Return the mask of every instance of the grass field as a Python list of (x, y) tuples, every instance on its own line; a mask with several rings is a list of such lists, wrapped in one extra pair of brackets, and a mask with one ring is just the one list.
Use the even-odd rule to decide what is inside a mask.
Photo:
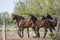
[[(32, 35), (33, 31), (31, 28), (29, 29), (30, 31), (29, 30), (30, 36), (30, 38), (27, 37), (27, 32), (25, 28), (24, 33), (24, 38), (20, 38), (17, 33), (17, 28), (6, 28), (6, 40), (37, 40), (39, 39), (35, 38), (32, 37), (33, 33)], [(51, 36), (50, 38), (49, 33), (48, 31), (47, 35), (45, 39), (43, 37), (44, 31), (43, 33), (44, 30), (42, 29), (44, 28), (40, 29), (40, 34), (41, 38), (40, 36), (39, 40), (51, 40)], [(2, 32), (0, 32), (0, 39), (2, 40)], [(2, 29), (1, 27), (0, 31)]]
[[(31, 28), (30, 31), (30, 38), (27, 37), (27, 32), (25, 28), (24, 33), (24, 38), (20, 38), (17, 33), (17, 30), (8, 31), (6, 32), (7, 38), (7, 40), (38, 40), (36, 37), (35, 39), (31, 36), (33, 35), (32, 32), (33, 32)], [(49, 35), (49, 31), (45, 39), (43, 37), (43, 33), (44, 35), (43, 30), (42, 28), (40, 31), (41, 36), (40, 34), (41, 38), (38, 39), (41, 40), (51, 40), (51, 37)]]
[[(36, 39), (38, 38), (34, 38), (32, 37), (34, 32), (33, 31), (30, 27), (30, 30), (29, 28), (30, 38), (27, 37), (27, 32), (25, 28), (24, 33), (24, 37), (22, 38), (19, 37), (17, 33), (18, 28), (17, 27), (16, 25), (12, 26), (14, 25), (7, 25), (6, 28), (6, 40), (52, 40), (50, 36), (49, 35), (50, 32), (48, 31), (46, 38), (43, 38), (44, 33), (44, 29), (42, 27), (40, 30), (40, 38)], [(0, 31), (0, 40), (2, 40), (2, 31), (1, 31)], [(1, 27), (0, 29), (1, 30), (3, 29)]]

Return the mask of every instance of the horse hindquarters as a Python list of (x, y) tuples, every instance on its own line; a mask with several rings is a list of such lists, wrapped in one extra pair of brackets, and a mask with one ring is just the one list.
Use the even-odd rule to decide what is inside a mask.
[(57, 22), (58, 21), (54, 20), (49, 21), (51, 22), (51, 26), (53, 30), (54, 29), (55, 32), (55, 27), (57, 26)]

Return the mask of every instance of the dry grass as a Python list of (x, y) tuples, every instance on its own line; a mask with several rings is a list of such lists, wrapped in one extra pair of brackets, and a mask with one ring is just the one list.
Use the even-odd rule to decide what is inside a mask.
[[(6, 36), (7, 40), (47, 40), (51, 40), (51, 36), (50, 38), (49, 33), (48, 31), (46, 38), (43, 38), (43, 33), (44, 35), (43, 30), (44, 29), (40, 29), (40, 33), (41, 35), (39, 36), (42, 36), (38, 39), (39, 38), (33, 38), (31, 33), (30, 35), (30, 38), (27, 37), (27, 32), (25, 28), (24, 33), (24, 37), (22, 38), (19, 37), (17, 33), (17, 29), (14, 30), (16, 31), (11, 31), (14, 29), (12, 28), (11, 30), (6, 32)], [(31, 29), (30, 29), (29, 33), (30, 31), (30, 33), (34, 31)]]

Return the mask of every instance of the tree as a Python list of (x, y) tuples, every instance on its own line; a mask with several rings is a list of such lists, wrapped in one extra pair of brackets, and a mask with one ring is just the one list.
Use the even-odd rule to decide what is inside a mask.
[(57, 0), (27, 0), (25, 1), (21, 1), (17, 2), (15, 7), (14, 12), (16, 14), (21, 15), (25, 17), (29, 17), (27, 16), (30, 12), (30, 14), (36, 15), (35, 16), (40, 18), (40, 16), (44, 15), (48, 12), (55, 17), (57, 17), (58, 11), (57, 13), (57, 9), (59, 9), (59, 5), (56, 4), (58, 3)]
[(10, 19), (10, 16), (8, 12), (3, 12), (1, 13), (2, 19), (3, 21), (4, 17), (6, 19), (6, 23), (8, 23)]
[(56, 0), (58, 1), (58, 10), (57, 8), (58, 16), (57, 24), (56, 35), (55, 36), (57, 40), (60, 40), (60, 7), (59, 3), (60, 5), (60, 0)]

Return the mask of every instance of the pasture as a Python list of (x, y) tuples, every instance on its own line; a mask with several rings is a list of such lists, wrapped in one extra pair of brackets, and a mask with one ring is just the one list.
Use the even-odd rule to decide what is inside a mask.
[[(44, 33), (44, 29), (42, 27), (40, 30), (40, 38), (33, 38), (34, 33), (32, 29), (31, 28), (29, 29), (30, 37), (29, 39), (27, 36), (27, 32), (25, 28), (24, 33), (24, 37), (22, 38), (19, 37), (17, 33), (17, 28), (18, 30), (17, 25), (15, 25), (9, 24), (11, 25), (6, 25), (6, 40), (52, 40), (50, 36), (49, 35), (50, 32), (48, 31), (46, 38), (43, 38)], [(0, 39), (2, 39), (2, 32), (0, 31)], [(3, 30), (2, 29), (1, 27), (0, 30)]]
[[(52, 39), (49, 34), (50, 34), (49, 29), (46, 37), (47, 38), (43, 38), (44, 33), (44, 29), (42, 27), (39, 32), (40, 32), (40, 38), (33, 38), (34, 33), (32, 29), (30, 28), (29, 30), (30, 38), (27, 37), (27, 32), (25, 28), (24, 33), (24, 37), (22, 38), (19, 37), (17, 33), (18, 28), (17, 25), (18, 24), (6, 24), (6, 40), (52, 40)], [(0, 25), (0, 40), (2, 40), (2, 25)]]
[[(1, 7), (0, 12), (0, 40), (2, 40), (3, 37), (5, 37), (4, 34), (2, 36), (2, 32), (5, 33), (4, 30), (5, 32), (5, 23), (6, 25), (6, 40), (53, 40), (52, 38), (53, 34), (55, 36), (54, 34), (57, 34), (56, 37), (59, 36), (60, 38), (60, 0), (12, 0), (14, 1), (10, 0), (1, 0), (0, 3), (1, 4), (0, 7), (1, 5), (0, 9)], [(44, 33), (44, 29), (42, 28), (39, 30), (39, 28), (36, 30), (35, 30), (35, 34), (36, 32), (38, 37), (39, 35), (38, 31), (39, 33), (40, 31), (40, 38), (33, 38), (33, 36), (35, 36), (34, 32), (33, 31), (29, 26), (33, 27), (35, 29), (37, 25), (38, 26), (42, 27), (43, 26), (45, 29), (45, 34)], [(18, 35), (20, 31), (20, 34), (22, 29), (22, 32), (25, 27), (27, 28), (27, 29), (24, 30), (24, 37), (22, 38), (18, 37), (20, 36)], [(53, 27), (57, 26), (55, 25), (58, 24), (57, 27), (56, 31), (54, 31), (52, 32), (54, 33), (49, 33), (53, 31), (52, 30), (52, 29), (56, 29)], [(27, 30), (29, 31), (29, 33), (30, 37), (28, 38)], [(46, 37), (47, 38), (43, 38), (44, 34), (45, 35), (46, 35)], [(47, 30), (48, 27), (50, 30), (51, 31), (48, 30), (48, 33)], [(18, 25), (20, 29), (19, 30), (17, 26)], [(30, 29), (28, 30), (28, 27)], [(17, 31), (17, 29), (18, 30), (18, 34)], [(46, 33), (47, 31), (47, 35), (46, 34)], [(3, 23), (3, 27), (2, 25)], [(2, 30), (3, 28), (3, 32)], [(57, 39), (53, 39), (55, 40)], [(41, 19), (43, 20), (40, 20)], [(23, 35), (23, 32), (22, 33)]]
[(2, 40), (2, 25), (0, 25), (0, 40)]

